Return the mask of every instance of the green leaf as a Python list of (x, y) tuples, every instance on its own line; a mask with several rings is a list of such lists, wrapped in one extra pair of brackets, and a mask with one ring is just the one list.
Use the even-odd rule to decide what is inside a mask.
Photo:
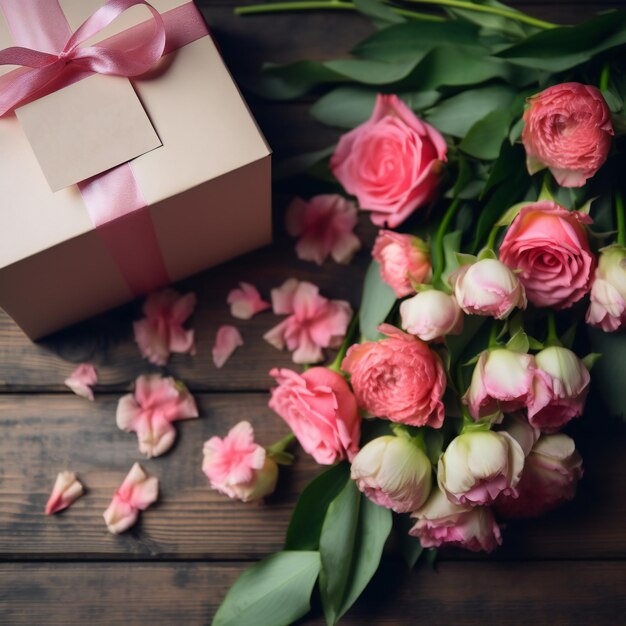
[(616, 372), (624, 372), (624, 356), (626, 352), (626, 333), (605, 333), (598, 329), (586, 326), (592, 350), (597, 353), (602, 353), (602, 358), (594, 365), (592, 381), (597, 388), (604, 403), (609, 410), (611, 415), (620, 416), (626, 420), (626, 384), (616, 384), (615, 376)]
[(273, 171), (273, 179), (276, 181), (285, 179), (296, 175), (305, 173), (311, 168), (328, 158), (334, 152), (335, 144), (326, 148), (301, 154), (281, 161), (274, 166)]
[(521, 202), (514, 205), (504, 212), (504, 213), (496, 223), (497, 226), (509, 226), (525, 206), (529, 206), (533, 202)]
[(230, 589), (212, 621), (212, 626), (287, 626), (306, 614), (310, 609), (310, 596), (320, 570), (320, 557), (317, 551), (285, 551), (273, 555), (259, 562), (244, 572)]
[(377, 0), (355, 0), (355, 5), (358, 11), (371, 18), (378, 24), (385, 25), (404, 23), (406, 21), (404, 17), (395, 12), (387, 5)]
[(324, 62), (324, 67), (331, 70), (344, 79), (371, 85), (384, 85), (397, 82), (407, 77), (415, 68), (417, 61), (413, 60), (405, 61), (398, 61), (391, 63), (371, 60), (353, 59), (340, 59)]
[(440, 132), (457, 137), (464, 137), (473, 125), (493, 111), (500, 109), (507, 109), (513, 101), (515, 94), (513, 90), (503, 85), (497, 85), (468, 90), (448, 98), (429, 111), (426, 116), (427, 121), (435, 126)]
[(380, 265), (374, 260), (371, 261), (365, 276), (361, 300), (360, 319), (360, 332), (367, 340), (377, 340), (380, 336), (378, 330), (378, 326), (383, 323), (396, 302), (396, 295), (392, 288), (383, 281), (380, 275)]
[(458, 230), (446, 234), (443, 239), (444, 263), (444, 270), (441, 276), (441, 280), (443, 283), (443, 287), (449, 288), (448, 279), (452, 273), (459, 267), (458, 252), (461, 246), (462, 232)]
[(408, 514), (399, 514), (394, 516), (394, 527), (397, 535), (401, 556), (411, 570), (415, 565), (424, 551), (418, 538), (409, 535), (409, 530), (413, 527), (414, 523)]
[(321, 473), (305, 487), (299, 497), (291, 518), (287, 532), (285, 546), (285, 550), (317, 550), (319, 546), (319, 540), (325, 515), (330, 504), (343, 488), (349, 479), (349, 471), (350, 467), (348, 463), (340, 463)]
[(491, 112), (473, 125), (461, 142), (459, 146), (460, 149), (471, 156), (485, 160), (494, 160), (498, 157), (502, 143), (507, 138), (511, 121), (511, 114), (509, 110), (505, 109), (498, 109)]
[(327, 68), (324, 64), (313, 61), (299, 61), (291, 64), (282, 65), (266, 64), (257, 79), (245, 86), (254, 93), (263, 97), (278, 100), (287, 100), (296, 98), (305, 94), (316, 85), (326, 83), (341, 82), (345, 80), (344, 76)]
[(626, 12), (618, 11), (605, 13), (575, 26), (566, 26), (540, 32), (529, 37), (523, 41), (500, 51), (497, 55), (519, 65), (555, 72), (563, 71), (586, 62), (598, 54), (626, 43)]
[(520, 329), (509, 339), (506, 345), (506, 349), (516, 352), (523, 353), (527, 353), (530, 348), (530, 343), (527, 335), (524, 330)]
[(322, 531), (320, 542), (320, 554), (322, 566), (320, 572), (320, 592), (326, 621), (330, 625), (335, 624), (357, 599), (375, 572), (379, 564), (383, 547), (391, 529), (392, 519), (390, 511), (376, 505), (359, 492), (354, 482), (350, 480), (328, 508)]
[[(489, 319), (485, 316), (469, 315), (464, 317), (464, 329), (462, 334), (456, 336), (450, 335), (445, 337), (446, 346), (450, 354), (450, 359), (452, 367), (461, 358), (474, 339), (479, 339), (481, 329), (483, 329), (483, 334), (488, 334), (489, 330), (485, 323)], [(474, 351), (473, 356), (482, 350), (484, 346), (480, 346)]]
[(585, 366), (587, 370), (591, 370), (597, 362), (604, 356), (600, 353), (591, 353), (583, 357), (582, 361)]

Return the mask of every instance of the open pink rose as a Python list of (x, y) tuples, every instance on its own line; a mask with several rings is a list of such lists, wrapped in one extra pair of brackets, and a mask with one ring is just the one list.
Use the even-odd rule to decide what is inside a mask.
[(526, 149), (528, 169), (531, 175), (547, 166), (559, 184), (564, 187), (582, 187), (587, 179), (593, 176), (606, 160), (610, 149), (613, 132), (610, 110), (599, 89), (592, 86), (571, 82), (555, 85), (528, 99), (528, 106), (523, 116), (525, 124), (522, 134), (522, 141)]
[(430, 279), (431, 273), (431, 264), (429, 251), (425, 243), (417, 237), (386, 230), (380, 230), (372, 250), (372, 257), (379, 263), (381, 277), (394, 291), (399, 298), (415, 293), (414, 285), (423, 283)]
[(174, 421), (199, 417), (194, 399), (184, 385), (171, 378), (164, 378), (159, 375), (141, 375), (136, 381), (134, 394), (128, 394), (119, 399), (117, 409), (116, 420), (119, 428), (127, 432), (136, 432), (139, 443), (139, 450), (149, 458), (159, 456), (171, 447), (176, 437), (176, 431), (173, 425)]
[(202, 468), (210, 482), (211, 488), (232, 498), (247, 502), (261, 498), (273, 492), (278, 478), (278, 466), (267, 454), (265, 448), (255, 442), (253, 427), (246, 421), (242, 421), (233, 427), (223, 439), (215, 436), (206, 441), (203, 448), (204, 458)]
[(94, 395), (91, 387), (97, 383), (97, 375), (95, 367), (91, 364), (83, 363), (76, 368), (64, 382), (64, 384), (68, 387), (77, 395), (92, 401), (94, 400)]
[(239, 288), (231, 290), (227, 297), (227, 302), (230, 306), (231, 315), (236, 318), (246, 320), (250, 319), (258, 313), (271, 308), (271, 304), (263, 300), (256, 287), (250, 283), (244, 282), (239, 282)]
[(583, 475), (582, 459), (576, 450), (574, 441), (563, 433), (541, 436), (527, 457), (522, 475), (517, 487), (517, 499), (503, 494), (497, 499), (494, 506), (499, 514), (505, 517), (516, 518), (536, 517), (542, 515), (574, 497), (578, 482)]
[(51, 515), (67, 508), (85, 492), (83, 486), (78, 480), (74, 472), (68, 471), (63, 471), (58, 474), (52, 491), (45, 508), (46, 515)]
[(463, 265), (451, 275), (450, 282), (453, 286), (457, 302), (463, 311), (467, 314), (490, 316), (499, 319), (505, 319), (515, 308), (526, 309), (526, 301), (524, 288), (515, 274), (503, 263), (495, 259), (486, 258), (471, 264)]
[(400, 304), (400, 312), (403, 328), (410, 334), (415, 335), (424, 341), (434, 341), (441, 340), (448, 335), (457, 335), (462, 332), (464, 323), (463, 313), (454, 296), (434, 289), (430, 289), (420, 292)]
[(440, 428), (444, 418), (444, 407), (442, 399), (446, 386), (445, 372), (438, 356), (423, 341), (387, 324), (382, 324), (379, 329), (387, 338), (355, 345), (350, 348), (342, 364), (342, 369), (351, 375), (351, 382), (358, 404), (372, 415), (408, 425)]
[(379, 95), (372, 115), (369, 120), (341, 137), (330, 162), (331, 170), (347, 192), (356, 196), (361, 209), (372, 211), (372, 221), (379, 226), (397, 227), (415, 210), (429, 202), (435, 195), (442, 163), (446, 161), (447, 146), (442, 136), (435, 128), (419, 119), (396, 95)]
[(502, 542), (500, 529), (494, 518), (490, 508), (485, 506), (469, 507), (451, 503), (441, 490), (434, 488), (430, 497), (420, 509), (412, 513), (411, 517), (418, 520), (408, 534), (419, 538), (422, 548), (438, 548), (444, 546), (456, 546), (472, 551), (485, 551), (490, 552), (497, 548)]
[(593, 222), (589, 216), (578, 211), (570, 211), (551, 201), (541, 201), (524, 207), (509, 227), (499, 250), (500, 259), (512, 270), (519, 270), (518, 276), (525, 288), (528, 299), (538, 307), (567, 308), (579, 300), (589, 291), (591, 280), (596, 263), (589, 246), (587, 235), (584, 225)]
[(196, 296), (192, 292), (182, 296), (172, 289), (166, 289), (160, 292), (151, 294), (146, 298), (143, 307), (145, 317), (133, 323), (135, 339), (143, 356), (155, 365), (164, 366), (167, 362), (171, 352), (195, 354), (194, 331), (184, 328), (183, 325), (192, 314), (196, 304)]
[(146, 509), (158, 499), (158, 479), (147, 474), (139, 464), (135, 463), (124, 480), (121, 486), (117, 489), (109, 506), (103, 514), (108, 530), (114, 534), (120, 534), (135, 524), (141, 511)]
[(613, 332), (626, 327), (626, 247), (614, 245), (606, 248), (602, 251), (592, 284), (590, 296), (590, 306), (587, 312), (586, 320), (588, 324), (599, 328), (606, 332)]
[(558, 346), (551, 346), (539, 352), (535, 357), (535, 361), (542, 374), (537, 383), (545, 388), (544, 398), (541, 402), (529, 407), (528, 417), (529, 423), (545, 432), (554, 432), (559, 429), (572, 419), (582, 415), (590, 383), (590, 374), (581, 359), (571, 350)]
[(343, 339), (352, 316), (352, 309), (347, 301), (329, 300), (319, 294), (319, 288), (311, 283), (289, 278), (281, 287), (273, 289), (271, 293), (274, 313), (278, 315), (287, 314), (289, 317), (266, 333), (264, 339), (279, 350), (287, 349), (293, 352), (293, 362), (311, 364), (323, 360), (323, 348), (338, 347)]
[(286, 215), (286, 225), (288, 233), (293, 237), (299, 238), (295, 248), (298, 259), (312, 261), (321, 266), (329, 255), (338, 264), (348, 264), (361, 246), (361, 242), (353, 232), (357, 222), (357, 209), (355, 205), (338, 194), (326, 194), (315, 196), (306, 201), (296, 197), (288, 208)]
[(340, 460), (347, 459), (351, 460), (358, 450), (360, 435), (361, 421), (354, 396), (344, 378), (336, 372), (324, 367), (313, 367), (301, 374), (287, 369), (272, 369), (270, 375), (276, 379), (278, 386), (272, 389), (269, 405), (289, 426), (305, 451), (313, 457), (318, 464), (330, 465)]

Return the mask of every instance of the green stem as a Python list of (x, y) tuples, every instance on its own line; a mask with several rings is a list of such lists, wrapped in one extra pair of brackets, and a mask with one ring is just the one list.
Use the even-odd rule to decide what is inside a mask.
[(284, 437), (267, 448), (268, 453), (273, 454), (284, 452), (287, 447), (295, 440), (295, 435), (292, 433), (290, 433)]
[(491, 229), (485, 247), (488, 249), (494, 250), (495, 246), (495, 242), (500, 228), (500, 226), (497, 222)]
[(624, 203), (622, 193), (617, 190), (615, 197), (616, 216), (617, 232), (618, 230), (617, 239), (618, 246), (626, 246), (626, 214), (624, 208)]
[(604, 92), (608, 90), (609, 83), (610, 77), (610, 67), (608, 63), (604, 65), (602, 70), (599, 83), (599, 87), (600, 91)]
[[(236, 7), (234, 11), (236, 15), (248, 15), (291, 11), (310, 10), (342, 10), (354, 11), (358, 10), (355, 4), (352, 2), (340, 0), (307, 0), (297, 1), (290, 2), (275, 2), (246, 6), (242, 6)], [(445, 18), (436, 15), (432, 15), (392, 6), (389, 7), (397, 14), (412, 19), (435, 22), (445, 21)]]
[(497, 338), (499, 334), (499, 330), (497, 322), (494, 320), (491, 327), (490, 331), (489, 340), (489, 348), (493, 348), (498, 346)]
[(445, 264), (444, 245), (443, 239), (447, 232), (449, 226), (460, 204), (460, 199), (456, 196), (447, 209), (437, 230), (434, 241), (434, 247), (436, 254), (437, 267), (433, 269), (432, 285), (436, 287), (443, 273)]
[(341, 365), (349, 347), (352, 345), (354, 335), (358, 327), (359, 316), (358, 311), (353, 317), (343, 342), (335, 359), (328, 367), (338, 373), (341, 373)]
[(467, 0), (407, 0), (408, 2), (445, 7), (455, 8), (468, 10), (476, 12), (486, 13), (503, 17), (544, 29), (548, 29), (557, 28), (556, 24), (535, 18), (519, 12), (507, 8), (485, 5), (479, 5)]

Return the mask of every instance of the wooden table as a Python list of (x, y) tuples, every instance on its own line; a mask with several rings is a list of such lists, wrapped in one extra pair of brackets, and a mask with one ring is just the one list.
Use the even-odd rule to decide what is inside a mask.
[[(176, 447), (161, 459), (142, 461), (135, 437), (119, 431), (115, 424), (115, 404), (137, 375), (150, 370), (132, 341), (131, 320), (139, 315), (136, 303), (33, 345), (3, 312), (0, 319), (0, 625), (207, 625), (228, 587), (248, 564), (281, 547), (287, 520), (299, 490), (317, 469), (302, 452), (293, 468), (282, 473), (277, 493), (263, 506), (235, 503), (210, 491), (201, 470), (202, 444), (212, 434), (222, 434), (244, 417), (254, 423), (262, 443), (270, 443), (288, 432), (285, 426), (267, 407), (270, 366), (289, 366), (289, 358), (262, 341), (262, 334), (276, 322), (270, 313), (239, 325), (246, 343), (221, 372), (211, 364), (211, 348), (217, 326), (231, 321), (225, 302), (226, 293), (240, 280), (254, 282), (266, 294), (290, 275), (318, 282), (324, 294), (358, 303), (361, 278), (369, 256), (364, 249), (350, 268), (329, 264), (321, 268), (296, 260), (292, 243), (284, 239), (280, 214), (285, 198), (277, 197), (277, 245), (197, 276), (178, 287), (198, 293), (199, 305), (192, 323), (197, 333), (197, 357), (175, 356), (167, 371), (186, 382), (198, 400), (203, 418), (179, 424)], [(586, 471), (576, 500), (551, 516), (506, 528), (504, 547), (490, 558), (446, 550), (434, 572), (424, 565), (411, 572), (391, 554), (363, 598), (342, 622), (348, 624), (583, 624), (588, 626), (626, 624), (626, 498), (625, 425), (597, 410), (570, 428), (584, 456)], [(327, 58), (342, 54), (372, 29), (366, 20), (354, 14), (313, 14), (234, 18), (231, 0), (202, 1), (202, 9), (236, 78), (241, 78), (265, 60), (280, 62), (306, 57)], [(275, 151), (276, 159), (333, 143), (338, 133), (313, 123), (307, 116), (308, 103), (272, 104), (251, 100), (250, 105)], [(116, 538), (108, 533), (101, 518), (114, 490), (135, 460), (160, 478), (162, 498), (130, 532)], [(68, 511), (55, 517), (43, 516), (43, 508), (56, 473), (67, 467), (77, 472), (90, 491)], [(536, 2), (514, 3), (534, 15), (568, 24), (601, 10), (626, 3)], [(75, 363), (93, 361), (101, 374), (93, 405), (67, 392), (62, 382)], [(368, 241), (373, 231), (363, 219), (359, 233)], [(323, 624), (319, 611), (307, 624)]]

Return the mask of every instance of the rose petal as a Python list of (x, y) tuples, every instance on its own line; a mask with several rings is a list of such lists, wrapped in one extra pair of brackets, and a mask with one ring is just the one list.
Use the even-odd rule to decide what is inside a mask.
[(45, 508), (45, 514), (50, 515), (56, 513), (68, 507), (84, 493), (83, 485), (77, 480), (75, 473), (68, 471), (63, 471), (58, 474), (52, 491)]
[(231, 315), (236, 318), (245, 320), (250, 319), (255, 315), (260, 312), (270, 308), (271, 304), (262, 299), (257, 289), (254, 285), (244, 282), (239, 282), (239, 289), (234, 289), (230, 291), (227, 298), (227, 302), (230, 306)]
[(76, 368), (64, 382), (75, 394), (93, 401), (94, 397), (91, 387), (97, 383), (97, 375), (94, 365), (83, 363)]
[(228, 325), (223, 325), (218, 330), (216, 336), (215, 344), (212, 351), (213, 361), (217, 368), (221, 368), (227, 361), (237, 348), (243, 345), (243, 340), (240, 333), (236, 327)]

